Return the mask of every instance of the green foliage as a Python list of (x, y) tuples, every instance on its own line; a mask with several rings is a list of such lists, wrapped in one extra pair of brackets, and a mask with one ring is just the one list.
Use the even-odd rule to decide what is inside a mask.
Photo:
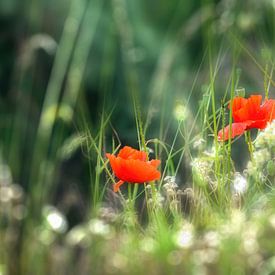
[[(256, 136), (246, 135), (247, 148), (242, 138), (223, 143), (217, 140), (218, 130), (232, 121), (232, 112), (227, 109), (228, 102), (236, 95), (249, 94), (259, 91), (267, 97), (274, 98), (274, 1), (204, 1), (102, 0), (22, 1), (1, 0), (0, 8), (0, 59), (0, 207), (0, 274), (243, 274), (271, 274), (275, 271), (274, 257), (275, 207), (274, 203), (275, 157), (274, 122)], [(105, 156), (106, 152), (116, 154), (122, 145), (129, 145), (149, 153), (149, 158), (161, 159), (161, 180), (144, 185), (125, 183), (117, 194), (111, 190), (116, 179)]]

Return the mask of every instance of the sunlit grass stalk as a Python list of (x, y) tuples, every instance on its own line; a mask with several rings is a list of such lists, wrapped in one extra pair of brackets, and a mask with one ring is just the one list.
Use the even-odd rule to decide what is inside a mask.
[(235, 72), (234, 68), (233, 68), (231, 76), (231, 83), (230, 94), (229, 113), (229, 136), (227, 152), (227, 174), (229, 179), (229, 183), (230, 183), (231, 173), (231, 155), (232, 137), (232, 129), (233, 117), (232, 112), (233, 114), (232, 108), (232, 104), (234, 96), (236, 86), (235, 83)]
[[(270, 86), (271, 82), (269, 78), (268, 80), (267, 74), (268, 76), (268, 69), (269, 67), (267, 62), (266, 67), (266, 72), (264, 76), (264, 85), (265, 95), (265, 99), (268, 99), (269, 98), (269, 94)], [(270, 70), (270, 76), (273, 77), (274, 67), (275, 66), (273, 62)]]
[[(138, 142), (140, 150), (143, 150), (147, 152), (146, 143), (145, 133), (144, 133), (141, 113), (140, 106), (139, 92), (138, 77), (138, 73), (135, 65), (129, 58), (128, 52), (133, 48), (134, 44), (132, 37), (132, 33), (131, 24), (129, 20), (127, 12), (126, 3), (124, 0), (113, 0), (114, 14), (115, 21), (117, 25), (117, 28), (121, 38), (121, 42), (124, 55), (125, 72), (126, 82), (127, 86), (133, 106), (134, 116), (136, 126)], [(131, 189), (128, 189), (128, 196), (132, 196), (132, 206), (130, 210), (132, 213), (131, 215), (135, 216), (135, 210), (134, 206), (136, 197), (135, 193), (136, 194), (138, 190), (138, 185), (134, 185), (134, 190), (133, 197), (131, 193)], [(117, 6), (125, 12), (122, 14), (117, 12)]]
[(245, 134), (245, 139), (247, 144), (250, 157), (251, 161), (254, 162), (253, 151), (254, 151), (251, 137), (251, 133), (250, 131), (246, 131)]
[[(85, 19), (82, 25), (82, 18), (86, 6), (85, 2), (73, 1), (70, 12), (66, 20), (63, 34), (61, 38), (53, 67), (52, 74), (47, 89), (42, 109), (40, 121), (37, 132), (36, 142), (34, 147), (33, 164), (40, 163), (39, 159), (45, 159), (49, 158), (48, 151), (51, 145), (58, 147), (63, 141), (62, 137), (64, 134), (61, 130), (53, 134), (60, 137), (57, 141), (56, 145), (52, 144), (51, 136), (54, 131), (55, 118), (59, 115), (59, 111), (63, 108), (70, 108), (68, 120), (72, 119), (75, 104), (77, 100), (89, 50), (92, 42), (100, 12), (97, 17), (92, 16), (95, 21), (90, 24), (90, 14), (93, 4), (92, 0), (84, 17)], [(53, 174), (50, 170), (47, 161), (46, 164), (48, 168), (44, 167), (48, 174), (46, 183), (37, 170), (33, 166), (30, 183), (37, 181), (37, 186), (32, 189), (33, 208), (37, 207), (38, 212), (44, 201), (49, 195)], [(62, 98), (60, 100), (61, 88), (69, 63), (79, 29), (81, 30), (75, 48), (69, 73), (68, 83)], [(47, 120), (47, 115), (53, 111), (55, 112), (53, 119), (50, 121)], [(43, 192), (38, 196), (38, 190), (41, 189), (42, 184), (44, 184)], [(56, 156), (52, 155), (48, 161), (55, 161)], [(90, 25), (95, 29), (91, 32)]]
[(101, 154), (103, 146), (104, 130), (103, 126), (104, 116), (104, 110), (103, 110), (100, 127), (98, 141), (97, 147), (98, 151), (96, 162), (95, 175), (95, 179), (93, 183), (92, 181), (92, 186), (91, 191), (92, 189), (93, 197), (92, 201), (93, 203), (93, 207), (92, 211), (96, 211), (99, 201), (100, 193), (99, 195), (100, 189), (100, 182), (101, 178), (100, 175), (101, 173), (100, 172)]
[[(86, 67), (88, 57), (93, 40), (97, 27), (98, 22), (101, 14), (102, 8), (104, 1), (100, 1), (101, 5), (97, 5), (98, 1), (90, 0), (85, 11), (79, 30), (78, 38), (77, 38), (72, 56), (72, 60), (69, 67), (67, 81), (65, 86), (65, 90), (63, 94), (59, 104), (60, 108), (66, 108), (68, 111), (68, 117), (66, 118), (68, 122), (72, 121), (73, 117), (78, 98), (81, 91), (81, 86)], [(63, 143), (61, 137), (59, 144)], [(96, 183), (98, 179), (97, 177), (98, 173), (96, 173)], [(102, 143), (98, 145), (102, 148)], [(62, 132), (58, 135), (63, 136)], [(102, 140), (100, 136), (99, 141)]]
[[(107, 126), (110, 120), (111, 114), (113, 113), (114, 107), (107, 116), (105, 113), (105, 108), (103, 107), (98, 133), (96, 134), (95, 138), (93, 137), (86, 120), (83, 121), (83, 125), (80, 127), (83, 127), (86, 134), (86, 141), (85, 148), (89, 156), (93, 157), (95, 152), (96, 158), (96, 163), (94, 167), (92, 158), (88, 160), (90, 178), (91, 190), (92, 194), (91, 201), (91, 216), (95, 215), (100, 205), (103, 200), (105, 191), (107, 187), (107, 182), (103, 185), (101, 182), (102, 178), (101, 174), (105, 171), (114, 184), (116, 182), (107, 167), (105, 157), (102, 156), (104, 139), (104, 133)], [(120, 145), (118, 147), (114, 148), (114, 152), (116, 152)]]
[[(146, 150), (145, 141), (141, 116), (139, 100), (139, 94), (138, 75), (137, 70), (135, 66), (127, 54), (134, 46), (132, 34), (131, 24), (129, 20), (127, 12), (126, 3), (124, 0), (113, 0), (113, 11), (114, 17), (118, 32), (119, 32), (121, 40), (121, 45), (123, 50), (124, 56), (123, 56), (125, 68), (125, 74), (127, 87), (130, 95), (131, 100), (133, 105), (134, 115), (136, 125), (139, 148)], [(123, 10), (123, 14), (118, 12), (118, 8)]]
[(171, 159), (173, 152), (178, 136), (180, 132), (180, 129), (182, 121), (180, 122), (179, 122), (175, 135), (173, 139), (173, 141), (171, 147), (169, 151), (169, 155), (167, 157), (165, 165), (163, 170), (162, 175), (158, 189), (159, 189), (159, 191), (162, 186), (166, 173), (167, 172), (169, 167), (173, 168), (172, 169), (172, 174), (175, 174), (173, 173), (174, 171), (173, 165), (172, 158)]
[(222, 205), (222, 198), (223, 188), (221, 180), (219, 176), (220, 170), (220, 163), (218, 154), (219, 148), (217, 133), (218, 133), (217, 122), (216, 110), (215, 93), (215, 88), (214, 84), (215, 78), (213, 70), (212, 59), (212, 49), (210, 44), (209, 49), (209, 62), (210, 86), (211, 104), (213, 124), (214, 139), (215, 155), (215, 160), (214, 164), (215, 168), (214, 169), (215, 175), (217, 175), (218, 195), (218, 205)]
[[(133, 91), (132, 96), (133, 105), (135, 117), (137, 133), (138, 135), (138, 139), (140, 150), (142, 150), (148, 153), (149, 153), (147, 149), (145, 138), (145, 135), (143, 131), (143, 127), (141, 115), (138, 98), (137, 97), (137, 91)], [(134, 186), (134, 190), (132, 195), (131, 202), (132, 207), (133, 215), (135, 215), (135, 202), (138, 190), (138, 184), (135, 184)], [(152, 186), (152, 191), (155, 192), (155, 188), (154, 184), (150, 183)], [(131, 189), (128, 189), (128, 196), (131, 196)], [(130, 190), (130, 194), (129, 192)]]
[[(60, 41), (59, 50), (56, 55), (56, 61), (53, 68), (53, 77), (50, 79), (42, 111), (41, 118), (37, 134), (37, 141), (39, 145), (42, 140), (45, 147), (45, 152), (38, 152), (34, 151), (34, 160), (37, 154), (41, 156), (47, 157), (46, 149), (52, 146), (51, 141), (55, 119), (50, 122), (46, 121), (46, 115), (50, 110), (51, 107), (56, 106), (56, 112), (55, 117), (57, 117), (62, 108), (66, 108), (68, 117), (65, 118), (69, 121), (71, 121), (73, 116), (75, 106), (77, 101), (84, 72), (86, 66), (87, 58), (93, 39), (100, 13), (100, 5), (98, 10), (93, 9), (95, 3), (91, 0), (86, 10), (86, 5), (84, 2), (76, 8), (74, 2), (72, 4), (72, 15), (69, 15), (65, 25), (64, 33)], [(62, 79), (64, 79), (66, 68), (69, 64), (69, 59), (72, 55), (69, 51), (73, 52), (72, 61), (69, 67), (68, 78), (62, 98), (60, 100)], [(80, 32), (74, 49), (73, 47), (73, 41), (78, 33)], [(74, 28), (70, 25), (72, 20), (75, 20), (78, 24)], [(62, 143), (63, 139), (61, 137), (58, 143), (57, 142), (56, 149)], [(47, 191), (43, 197), (41, 197), (42, 201), (47, 197)], [(47, 182), (51, 182), (50, 177), (51, 174), (49, 173)], [(58, 135), (63, 136), (62, 130)], [(68, 47), (68, 51), (64, 50), (64, 47)], [(74, 15), (78, 10), (79, 14)], [(44, 180), (41, 177), (39, 182)], [(91, 23), (91, 13), (93, 20)], [(84, 19), (82, 23), (82, 15)], [(93, 27), (92, 32), (90, 26)], [(65, 52), (66, 56), (62, 56)], [(58, 73), (54, 71), (58, 69)]]
[[(65, 22), (64, 29), (60, 40), (48, 85), (46, 91), (44, 99), (34, 145), (33, 150), (33, 154), (31, 164), (31, 173), (29, 181), (30, 198), (28, 202), (29, 210), (28, 216), (25, 222), (25, 229), (30, 231), (34, 224), (36, 224), (30, 221), (40, 219), (40, 213), (43, 201), (45, 198), (44, 187), (40, 177), (41, 167), (42, 161), (46, 160), (50, 144), (50, 141), (58, 111), (59, 101), (62, 85), (73, 49), (74, 42), (77, 36), (78, 31), (85, 8), (85, 4), (82, 2), (74, 0), (72, 1), (70, 10)], [(28, 252), (27, 245), (28, 239), (26, 234), (24, 241), (23, 239), (21, 258), (21, 270), (23, 273), (29, 268), (27, 259), (29, 255)], [(48, 120), (48, 116), (49, 112), (54, 112), (53, 119)]]
[[(230, 167), (228, 167), (228, 160), (229, 150), (227, 150), (226, 145), (223, 141), (222, 146), (222, 152), (223, 160), (226, 160), (226, 162), (222, 167), (222, 182), (225, 182), (226, 180), (227, 172), (228, 172)], [(222, 134), (224, 137), (224, 128), (226, 124), (225, 121), (225, 105), (223, 100), (222, 102), (221, 116), (222, 124)]]
[[(68, 16), (65, 22), (63, 33), (58, 48), (48, 86), (46, 91), (36, 136), (36, 139), (33, 151), (32, 169), (31, 171), (30, 184), (36, 183), (36, 187), (31, 188), (33, 195), (34, 203), (41, 203), (41, 199), (44, 199), (38, 193), (42, 183), (39, 179), (39, 170), (42, 168), (35, 168), (36, 163), (41, 163), (41, 159), (47, 159), (48, 149), (49, 151), (50, 141), (56, 119), (59, 109), (59, 101), (62, 89), (61, 89), (69, 63), (73, 48), (81, 22), (82, 17), (85, 9), (85, 3), (73, 0), (71, 4), (71, 8)], [(48, 120), (47, 114), (50, 112), (55, 112), (52, 120)], [(74, 22), (74, 26), (72, 26), (72, 22)], [(38, 204), (37, 206), (39, 210)]]
[(251, 59), (255, 64), (257, 66), (261, 73), (263, 73), (267, 80), (268, 79), (270, 83), (274, 88), (275, 86), (275, 82), (272, 78), (272, 75), (269, 75), (266, 71), (265, 69), (259, 62), (256, 58), (251, 52), (248, 47), (244, 45), (240, 39), (234, 34), (231, 32), (230, 31), (230, 36), (232, 40), (237, 42), (237, 43)]
[(63, 104), (70, 107), (73, 111), (77, 101), (85, 71), (87, 63), (88, 57), (92, 43), (93, 43), (95, 34), (100, 17), (102, 13), (102, 8), (104, 1), (93, 0), (89, 0), (88, 5), (85, 12), (79, 33), (76, 43), (68, 73), (68, 79), (64, 93), (61, 102)]

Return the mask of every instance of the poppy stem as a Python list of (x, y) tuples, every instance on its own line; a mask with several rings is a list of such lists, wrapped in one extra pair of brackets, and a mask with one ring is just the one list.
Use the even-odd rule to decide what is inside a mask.
[(253, 163), (253, 153), (254, 149), (253, 151), (253, 146), (251, 138), (251, 135), (250, 131), (245, 132), (247, 133), (246, 136), (246, 140), (248, 147), (248, 148), (250, 155), (251, 160)]
[(138, 185), (136, 182), (134, 185), (133, 195), (132, 199), (134, 203), (135, 202), (137, 195), (138, 189)]

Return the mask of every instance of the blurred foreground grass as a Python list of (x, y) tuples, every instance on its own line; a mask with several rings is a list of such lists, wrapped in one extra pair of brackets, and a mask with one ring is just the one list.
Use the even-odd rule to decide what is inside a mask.
[[(192, 1), (178, 0), (168, 1), (102, 0), (22, 1), (0, 0), (0, 270), (0, 274), (241, 274), (272, 274), (275, 269), (275, 210), (274, 200), (275, 140), (274, 123), (261, 133), (253, 132), (253, 161), (249, 159), (249, 153), (243, 138), (225, 144), (217, 142), (217, 131), (225, 125), (230, 113), (226, 108), (228, 100), (241, 93), (251, 94), (256, 92), (274, 99), (274, 56), (275, 8), (274, 1)], [(123, 186), (119, 194), (112, 192), (112, 185), (115, 181), (104, 153), (117, 151), (122, 144), (149, 150), (151, 156), (161, 160), (162, 179), (150, 185)]]

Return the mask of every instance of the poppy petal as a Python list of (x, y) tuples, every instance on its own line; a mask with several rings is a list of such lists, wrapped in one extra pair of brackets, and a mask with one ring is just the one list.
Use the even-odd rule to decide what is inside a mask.
[(236, 122), (243, 122), (249, 120), (255, 120), (262, 119), (264, 118), (261, 112), (260, 111), (260, 106), (262, 98), (262, 96), (260, 95), (252, 95), (247, 99), (241, 97), (237, 97), (233, 99), (232, 108), (232, 115), (235, 123)]
[(109, 154), (107, 153), (106, 155), (110, 162), (111, 167), (116, 177), (120, 178), (121, 180), (123, 175), (123, 170), (121, 168), (121, 161), (122, 159), (118, 157), (113, 156), (115, 155)]
[(248, 115), (250, 120), (260, 120), (264, 118), (264, 115), (260, 108), (261, 106), (262, 96), (260, 95), (253, 95), (248, 98), (247, 104), (245, 108), (247, 109)]
[(271, 99), (268, 100), (267, 99), (261, 107), (261, 110), (265, 113), (265, 117), (266, 116), (268, 121), (273, 121), (271, 120), (275, 119), (275, 100)]
[(106, 156), (109, 159), (111, 167), (115, 175), (119, 180), (114, 186), (114, 191), (117, 192), (119, 188), (124, 182), (135, 183), (142, 183), (160, 179), (161, 173), (157, 169), (160, 163), (160, 160), (155, 160), (147, 161), (147, 153), (143, 151), (139, 151), (132, 148), (128, 146), (122, 148), (119, 153), (117, 157), (115, 155), (107, 153)]
[[(231, 134), (231, 138), (234, 138), (235, 136), (242, 135), (245, 131), (250, 122), (249, 123), (243, 122), (245, 123), (232, 123)], [(221, 141), (225, 141), (229, 139), (230, 133), (230, 124), (223, 129), (218, 132), (218, 140)]]
[[(247, 103), (247, 99), (242, 97), (235, 97), (232, 101), (232, 115), (235, 122), (241, 122), (247, 119), (248, 115), (247, 115), (245, 107)], [(228, 107), (230, 110), (230, 103)]]
[(157, 168), (160, 164), (162, 162), (159, 160), (155, 159), (148, 162), (153, 166)]
[(120, 187), (124, 182), (125, 181), (119, 180), (118, 182), (114, 184), (113, 188), (114, 192), (118, 192), (118, 191)]
[(109, 159), (112, 170), (114, 171), (118, 168), (115, 167), (117, 166), (116, 161), (116, 157), (114, 155), (107, 153), (106, 152), (106, 157)]
[(262, 99), (262, 96), (260, 95), (251, 95), (248, 99), (248, 105), (252, 106), (257, 109), (259, 109)]
[(147, 153), (143, 151), (139, 151), (130, 147), (131, 146), (124, 146), (119, 152), (118, 157), (120, 157), (124, 159), (139, 159), (145, 161), (146, 161), (147, 157)]
[(232, 113), (233, 118), (235, 123), (240, 123), (249, 119), (249, 115), (248, 108), (246, 107), (244, 107)]
[(266, 126), (268, 122), (268, 120), (266, 119), (261, 119), (263, 120), (259, 120), (251, 121), (253, 122), (249, 125), (248, 125), (247, 129), (254, 129), (252, 128), (260, 129), (264, 129)]
[(160, 172), (153, 166), (148, 162), (146, 162), (138, 160), (122, 160), (121, 163), (121, 169), (123, 173), (122, 177), (119, 177), (122, 179), (129, 182), (134, 182), (141, 183), (150, 181), (155, 180), (160, 178)]
[[(232, 111), (235, 112), (244, 107), (247, 103), (247, 99), (242, 97), (235, 97), (232, 101)], [(228, 106), (229, 110), (230, 108), (230, 103)]]

